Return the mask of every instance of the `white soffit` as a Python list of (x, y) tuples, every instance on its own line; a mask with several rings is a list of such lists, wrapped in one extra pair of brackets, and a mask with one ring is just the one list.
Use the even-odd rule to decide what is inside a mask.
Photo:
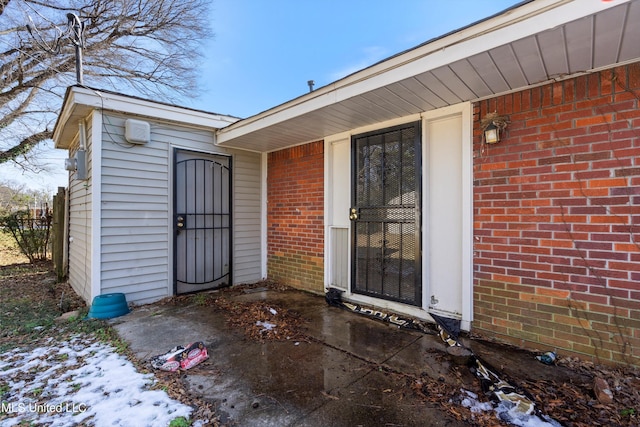
[(545, 82), (640, 59), (640, 0), (535, 0), (463, 29), (417, 47), (286, 103), (221, 129), (217, 135), (217, 144), (265, 152), (316, 140), (352, 129), (460, 103), (518, 90)]

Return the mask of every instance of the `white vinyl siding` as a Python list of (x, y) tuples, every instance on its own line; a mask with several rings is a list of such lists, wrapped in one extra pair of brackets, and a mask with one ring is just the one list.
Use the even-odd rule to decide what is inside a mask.
[(101, 224), (101, 256), (100, 269), (101, 293), (124, 292), (129, 302), (144, 303), (159, 299), (168, 295), (170, 275), (168, 230), (169, 190), (168, 147), (153, 136), (150, 143), (143, 145), (130, 145), (124, 138), (124, 118), (105, 114), (103, 121), (102, 153)]
[(235, 284), (252, 282), (261, 279), (261, 220), (260, 216), (261, 202), (260, 172), (261, 158), (260, 153), (238, 152), (233, 158), (233, 209), (232, 213), (233, 221), (233, 279)]
[[(69, 266), (68, 279), (69, 283), (76, 292), (80, 296), (89, 304), (92, 300), (91, 289), (91, 249), (92, 229), (91, 225), (92, 211), (92, 191), (91, 178), (92, 174), (91, 147), (89, 146), (86, 151), (87, 169), (87, 180), (76, 180), (76, 172), (71, 172), (69, 182)], [(69, 152), (70, 158), (74, 157), (79, 147), (76, 134), (76, 139)], [(92, 131), (91, 120), (88, 120), (87, 129), (87, 140), (90, 140)]]
[(151, 142), (141, 145), (130, 145), (124, 138), (125, 117), (112, 113), (104, 118), (102, 147), (101, 254), (101, 293), (122, 292), (127, 295), (127, 300), (138, 304), (151, 302), (173, 294), (173, 187), (173, 148), (231, 155), (233, 172), (233, 219), (234, 240), (233, 274), (234, 284), (260, 280), (260, 154), (218, 149), (213, 144), (213, 131), (197, 129), (135, 117), (151, 124)]

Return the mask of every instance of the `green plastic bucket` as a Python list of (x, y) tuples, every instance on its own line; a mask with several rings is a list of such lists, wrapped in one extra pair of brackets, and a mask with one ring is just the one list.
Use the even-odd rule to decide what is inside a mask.
[(129, 313), (129, 309), (124, 293), (110, 293), (108, 294), (99, 295), (94, 298), (87, 316), (88, 318), (101, 319), (108, 319), (118, 317)]

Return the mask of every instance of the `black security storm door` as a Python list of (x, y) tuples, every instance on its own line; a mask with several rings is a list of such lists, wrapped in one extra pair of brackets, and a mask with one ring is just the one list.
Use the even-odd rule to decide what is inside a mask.
[(418, 306), (422, 304), (420, 229), (421, 173), (421, 138), (420, 123), (417, 122), (352, 137), (352, 206), (349, 213), (352, 224), (352, 272), (351, 291), (356, 293)]
[(175, 289), (176, 293), (195, 292), (220, 287), (231, 284), (231, 164), (230, 158), (226, 156), (199, 153), (182, 150), (175, 150), (174, 183), (174, 218), (175, 238), (174, 242)]

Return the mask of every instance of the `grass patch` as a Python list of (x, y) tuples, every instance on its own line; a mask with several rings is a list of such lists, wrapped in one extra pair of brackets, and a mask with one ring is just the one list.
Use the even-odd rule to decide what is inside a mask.
[[(56, 283), (55, 274), (52, 270), (51, 262), (36, 264), (22, 264), (0, 267), (0, 298), (3, 302), (0, 312), (0, 353), (19, 346), (36, 345), (40, 339), (54, 337), (60, 342), (73, 335), (92, 335), (98, 339), (113, 346), (119, 354), (126, 354), (128, 350), (127, 344), (117, 334), (105, 320), (93, 319), (86, 319), (88, 308), (83, 300), (77, 296), (68, 283)], [(56, 320), (61, 314), (78, 309), (79, 315), (64, 321)]]
[[(86, 316), (87, 308), (83, 300), (79, 298), (67, 283), (57, 283), (49, 261), (33, 265), (29, 264), (21, 264), (0, 267), (0, 298), (3, 302), (0, 312), (0, 353), (20, 346), (33, 345), (43, 338), (55, 337), (60, 338), (70, 335), (84, 333), (88, 334), (109, 328), (105, 321), (93, 320), (81, 320)], [(72, 310), (79, 310), (80, 315), (68, 321), (61, 322), (55, 320), (63, 313)], [(102, 332), (103, 337), (109, 337), (108, 333)]]
[(169, 427), (189, 427), (192, 425), (190, 421), (184, 417), (179, 417), (174, 419), (170, 422)]
[[(79, 336), (103, 342), (113, 347), (116, 352), (126, 357), (142, 373), (149, 372), (147, 364), (135, 358), (125, 341), (121, 339), (114, 328), (105, 320), (93, 319), (85, 319), (88, 309), (84, 301), (78, 297), (68, 283), (57, 283), (51, 262), (33, 265), (29, 264), (18, 264), (7, 266), (0, 266), (0, 300), (2, 304), (0, 308), (0, 354), (17, 348), (28, 349), (50, 345), (50, 340), (60, 343)], [(198, 411), (202, 411), (214, 426), (219, 424), (214, 418), (212, 405), (193, 396), (184, 394), (185, 387), (182, 377), (169, 372), (155, 371), (157, 382), (152, 388), (164, 390), (171, 397), (188, 405), (197, 405)], [(179, 417), (170, 422), (173, 427), (190, 426), (192, 421), (183, 417)], [(79, 315), (63, 321), (56, 319), (61, 313), (79, 309)], [(10, 389), (9, 385), (0, 380), (0, 400)], [(41, 399), (42, 390), (35, 389), (31, 392), (34, 398)], [(77, 392), (82, 385), (73, 383), (70, 392)], [(208, 299), (197, 298), (195, 302), (206, 304)], [(63, 362), (70, 355), (60, 355), (59, 361)]]

